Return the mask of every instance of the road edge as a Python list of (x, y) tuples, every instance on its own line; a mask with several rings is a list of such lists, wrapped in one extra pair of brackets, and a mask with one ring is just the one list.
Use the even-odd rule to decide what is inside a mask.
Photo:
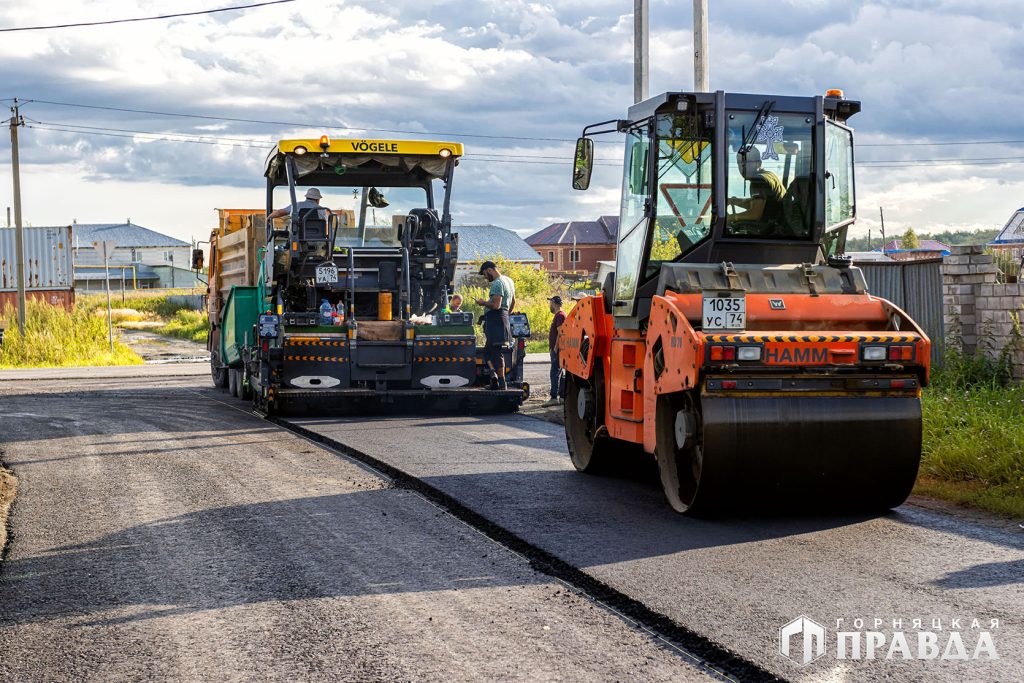
[(11, 527), (11, 511), (17, 491), (17, 480), (13, 473), (4, 466), (3, 452), (0, 448), (0, 569), (9, 549), (9, 542), (13, 536), (13, 531)]
[(598, 601), (613, 611), (673, 645), (690, 659), (693, 665), (711, 675), (725, 679), (756, 682), (783, 680), (776, 674), (681, 624), (543, 549), (530, 543), (510, 530), (493, 522), (447, 493), (371, 455), (277, 416), (266, 416), (267, 421), (371, 467), (391, 479), (396, 487), (415, 491), (495, 542), (528, 559), (532, 569), (566, 583)]

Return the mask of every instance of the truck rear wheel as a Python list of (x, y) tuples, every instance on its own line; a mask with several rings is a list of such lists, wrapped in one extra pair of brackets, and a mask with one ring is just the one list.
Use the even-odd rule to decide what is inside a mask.
[(215, 351), (211, 353), (210, 361), (211, 369), (211, 376), (214, 386), (223, 389), (228, 387), (228, 373), (226, 368), (221, 365), (218, 353)]

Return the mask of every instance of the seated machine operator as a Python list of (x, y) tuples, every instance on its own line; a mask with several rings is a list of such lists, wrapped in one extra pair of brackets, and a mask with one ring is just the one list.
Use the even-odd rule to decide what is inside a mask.
[(730, 221), (755, 221), (768, 220), (781, 221), (783, 216), (783, 202), (786, 192), (785, 188), (778, 176), (762, 167), (761, 152), (755, 147), (751, 146), (748, 150), (737, 152), (737, 163), (742, 177), (750, 183), (750, 198), (728, 198), (727, 204), (745, 209), (744, 211), (730, 215)]
[[(305, 199), (296, 203), (296, 211), (301, 211), (305, 209), (319, 208), (322, 195), (317, 188), (309, 188), (305, 195)], [(290, 205), (285, 208), (278, 209), (269, 214), (268, 219), (282, 218), (291, 214), (292, 207)]]

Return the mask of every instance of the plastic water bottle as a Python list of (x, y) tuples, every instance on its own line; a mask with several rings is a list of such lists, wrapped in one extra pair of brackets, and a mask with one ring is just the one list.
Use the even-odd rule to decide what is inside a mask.
[(333, 322), (334, 309), (327, 299), (323, 299), (319, 311), (319, 324), (323, 326), (331, 326)]
[(343, 301), (339, 301), (336, 307), (336, 313), (334, 319), (335, 325), (343, 325), (345, 320), (345, 306)]

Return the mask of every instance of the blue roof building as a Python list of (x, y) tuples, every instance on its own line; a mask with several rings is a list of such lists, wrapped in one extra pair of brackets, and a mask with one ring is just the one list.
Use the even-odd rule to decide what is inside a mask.
[(479, 263), (485, 260), (498, 258), (519, 263), (533, 264), (540, 268), (542, 257), (514, 231), (490, 224), (454, 225), (451, 231), (459, 236), (459, 258), (456, 270), (456, 283), (468, 275), (477, 275)]
[(176, 287), (194, 287), (200, 284), (191, 271), (191, 243), (127, 221), (123, 223), (76, 223), (71, 226), (71, 246), (73, 251), (75, 287), (87, 291), (102, 289), (105, 276), (101, 255), (92, 247), (95, 242), (113, 241), (116, 246), (108, 261), (112, 287), (119, 289), (123, 280), (130, 289), (133, 285), (141, 288)]

